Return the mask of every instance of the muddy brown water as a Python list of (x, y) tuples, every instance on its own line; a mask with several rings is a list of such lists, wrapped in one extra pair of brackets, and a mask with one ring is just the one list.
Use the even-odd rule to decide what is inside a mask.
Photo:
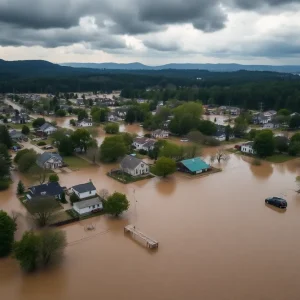
[[(118, 191), (126, 193), (131, 202), (131, 208), (118, 221), (105, 216), (97, 217), (61, 228), (66, 231), (69, 245), (66, 249), (64, 261), (58, 266), (30, 275), (23, 274), (14, 260), (10, 258), (0, 260), (0, 284), (1, 298), (29, 300), (51, 299), (131, 299), (138, 300), (143, 299), (176, 300), (187, 299), (226, 300), (239, 299), (288, 300), (299, 299), (300, 287), (298, 280), (300, 273), (300, 241), (299, 237), (300, 221), (300, 197), (294, 191), (297, 187), (295, 179), (300, 169), (300, 159), (277, 165), (265, 163), (261, 166), (252, 166), (247, 158), (232, 154), (230, 160), (221, 164), (223, 171), (206, 177), (191, 179), (182, 174), (176, 174), (165, 180), (156, 178), (127, 185), (123, 185), (104, 175), (112, 166), (92, 167), (68, 174), (60, 174), (61, 184), (68, 187), (92, 179), (98, 190), (105, 188), (111, 192)], [(0, 193), (0, 209), (19, 211), (22, 215), (19, 220), (17, 239), (27, 227), (27, 223), (24, 209), (15, 196), (16, 186), (20, 175), (13, 173), (14, 183), (9, 190)], [(132, 222), (142, 231), (159, 241), (159, 249), (152, 252), (141, 246), (123, 234), (123, 226)], [(283, 212), (265, 205), (264, 198), (273, 195), (286, 197), (289, 207)], [(96, 229), (90, 232), (83, 230), (87, 224), (93, 224)], [(212, 150), (204, 151), (204, 159), (209, 159)], [(26, 185), (33, 184), (27, 179), (22, 177)]]

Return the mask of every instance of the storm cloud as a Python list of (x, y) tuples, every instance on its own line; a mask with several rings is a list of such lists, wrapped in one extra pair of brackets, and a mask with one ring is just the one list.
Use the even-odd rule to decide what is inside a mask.
[[(298, 35), (293, 35), (293, 40), (289, 41), (289, 36), (277, 28), (275, 23), (280, 21), (284, 31), (290, 21), (288, 14), (296, 14), (300, 7), (300, 0), (129, 0), (0, 0), (0, 47), (10, 46), (14, 47), (23, 46), (27, 47), (40, 46), (47, 49), (77, 45), (77, 49), (86, 49), (90, 52), (101, 50), (107, 53), (128, 55), (140, 57), (144, 54), (152, 57), (159, 52), (169, 54), (174, 53), (174, 58), (187, 53), (206, 55), (210, 54), (216, 57), (221, 57), (233, 55), (237, 53), (247, 55), (271, 57), (280, 56), (294, 56), (299, 54), (298, 48), (299, 40)], [(237, 23), (233, 23), (239, 15), (246, 16)], [(266, 20), (266, 16), (278, 16), (282, 18)], [(299, 21), (295, 21), (296, 28)]]

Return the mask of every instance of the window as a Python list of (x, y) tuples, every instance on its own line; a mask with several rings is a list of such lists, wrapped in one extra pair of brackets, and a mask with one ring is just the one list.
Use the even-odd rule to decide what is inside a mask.
[(93, 205), (93, 208), (95, 208), (95, 205)]

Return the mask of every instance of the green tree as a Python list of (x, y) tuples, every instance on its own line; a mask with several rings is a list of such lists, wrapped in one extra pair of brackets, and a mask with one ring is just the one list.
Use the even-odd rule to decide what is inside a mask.
[(50, 174), (49, 177), (49, 182), (59, 182), (59, 176), (56, 174)]
[(199, 122), (198, 129), (202, 134), (209, 136), (214, 135), (217, 131), (217, 125), (214, 123), (208, 120), (202, 120)]
[(22, 181), (21, 180), (18, 182), (17, 189), (17, 194), (20, 195), (24, 194), (25, 191), (25, 187)]
[(233, 131), (231, 127), (229, 126), (231, 125), (227, 125), (226, 127), (225, 125), (225, 137), (226, 141), (229, 141), (231, 135)]
[(62, 109), (60, 109), (55, 112), (56, 116), (61, 117), (65, 117), (66, 115), (66, 111)]
[(288, 116), (292, 113), (287, 109), (280, 109), (279, 111), (278, 109), (277, 115), (286, 116)]
[(70, 196), (70, 201), (72, 205), (77, 202), (80, 201), (79, 197), (74, 193), (73, 192)]
[(243, 137), (245, 134), (248, 127), (248, 123), (246, 118), (244, 118), (241, 116), (240, 116), (235, 119), (235, 124), (233, 129), (235, 136), (239, 137)]
[(15, 221), (5, 212), (2, 210), (0, 210), (0, 257), (3, 257), (9, 255), (12, 249), (14, 238), (14, 234), (17, 228)]
[(74, 148), (73, 143), (71, 138), (67, 136), (65, 136), (60, 140), (58, 148), (59, 153), (65, 156), (71, 156), (73, 154), (74, 150)]
[(0, 143), (3, 144), (9, 149), (12, 147), (12, 140), (6, 127), (7, 126), (1, 125), (0, 126)]
[(115, 193), (108, 197), (106, 201), (104, 201), (104, 208), (106, 213), (113, 215), (116, 217), (118, 216), (125, 211), (127, 211), (129, 207), (129, 202), (125, 194), (120, 194), (122, 193), (115, 192)]
[(300, 133), (298, 133), (294, 134), (291, 138), (291, 142), (290, 140), (291, 143), (297, 142), (300, 142)]
[(106, 121), (108, 112), (110, 110), (106, 109), (102, 109), (97, 107), (93, 107), (91, 111), (91, 114), (93, 122), (97, 123), (104, 122)]
[(88, 118), (88, 114), (86, 110), (80, 109), (77, 114), (78, 120), (79, 121), (80, 121), (84, 119)]
[(119, 124), (117, 123), (107, 123), (109, 124), (105, 125), (104, 129), (106, 133), (111, 134), (117, 134), (119, 131)]
[(30, 130), (28, 126), (27, 125), (23, 125), (22, 127), (22, 131), (21, 131), (24, 135), (28, 135), (30, 132)]
[(39, 236), (34, 233), (35, 232), (29, 231), (24, 233), (22, 239), (19, 241), (14, 243), (13, 251), (14, 255), (14, 256), (19, 262), (22, 269), (28, 272), (34, 271), (37, 268), (39, 256), (40, 240)]
[(34, 128), (38, 128), (42, 126), (42, 125), (46, 123), (46, 120), (43, 118), (38, 118), (34, 120), (32, 124), (32, 125)]
[(75, 126), (76, 126), (76, 121), (73, 119), (70, 120), (70, 125)]
[(253, 141), (255, 139), (256, 135), (258, 132), (259, 131), (255, 129), (251, 129), (249, 133), (248, 134), (249, 139)]
[(85, 128), (80, 128), (73, 132), (71, 136), (71, 139), (73, 143), (75, 148), (81, 148), (85, 153), (87, 149), (90, 142), (91, 142), (92, 138), (88, 130), (84, 129)]
[(271, 130), (261, 130), (256, 136), (254, 140), (254, 143), (253, 148), (256, 152), (258, 156), (263, 157), (271, 156), (274, 152), (275, 148), (275, 145), (273, 133)]
[(14, 158), (14, 162), (17, 163), (18, 163), (22, 156), (25, 155), (25, 154), (30, 152), (34, 150), (27, 149), (23, 149), (19, 151), (18, 151), (15, 157)]
[(156, 162), (155, 164), (154, 171), (156, 175), (160, 176), (165, 177), (175, 172), (176, 170), (176, 163), (173, 159), (165, 157), (160, 157)]
[(288, 151), (289, 155), (294, 156), (296, 156), (300, 154), (300, 142), (298, 141), (294, 141), (296, 142), (291, 142), (289, 145)]
[(37, 157), (37, 155), (35, 151), (31, 150), (23, 155), (21, 157), (18, 161), (18, 168), (20, 172), (25, 173), (29, 171), (36, 163)]
[(40, 197), (35, 197), (33, 201), (28, 201), (27, 206), (28, 210), (31, 214), (33, 221), (40, 227), (45, 227), (45, 226), (50, 224), (50, 223), (53, 219), (54, 214), (57, 209), (58, 205), (57, 201), (54, 197), (46, 196), (38, 196)]
[(121, 157), (122, 157), (127, 153), (128, 149), (126, 145), (122, 136), (116, 135), (118, 136), (106, 137), (100, 147), (100, 160), (104, 162), (114, 162)]
[(67, 244), (66, 239), (66, 234), (64, 231), (50, 230), (46, 230), (42, 231), (39, 238), (40, 238), (39, 251), (40, 258), (42, 265), (47, 266), (53, 259), (58, 257), (61, 256)]
[(293, 116), (290, 119), (289, 124), (289, 128), (294, 129), (296, 129), (300, 127), (300, 115), (297, 114)]
[(181, 147), (173, 143), (172, 143), (165, 141), (164, 145), (160, 147), (159, 157), (165, 157), (174, 159), (178, 160), (182, 158), (183, 158), (183, 147)]
[(283, 152), (287, 152), (289, 147), (289, 141), (287, 137), (283, 136), (276, 136), (278, 137), (274, 137), (275, 148), (278, 152), (282, 153)]

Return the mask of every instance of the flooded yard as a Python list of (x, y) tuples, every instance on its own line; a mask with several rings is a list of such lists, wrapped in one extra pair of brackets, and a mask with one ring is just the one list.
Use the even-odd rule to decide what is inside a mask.
[[(98, 190), (105, 188), (111, 193), (115, 191), (126, 193), (131, 202), (130, 210), (117, 220), (103, 215), (61, 228), (66, 231), (69, 244), (62, 264), (49, 270), (31, 275), (23, 274), (14, 260), (8, 258), (0, 261), (0, 289), (5, 299), (37, 300), (44, 299), (78, 299), (86, 298), (95, 299), (101, 296), (106, 299), (145, 299), (178, 300), (185, 299), (226, 300), (239, 299), (288, 300), (297, 299), (300, 292), (298, 281), (300, 273), (300, 261), (298, 257), (300, 252), (299, 230), (300, 226), (300, 197), (295, 192), (297, 185), (294, 180), (300, 172), (300, 160), (293, 160), (283, 164), (273, 164), (265, 163), (261, 166), (252, 166), (248, 157), (231, 154), (229, 160), (221, 164), (223, 171), (209, 176), (191, 179), (182, 174), (177, 173), (166, 179), (155, 178), (127, 185), (122, 184), (106, 176), (106, 172), (116, 166), (106, 165), (91, 167), (67, 174), (60, 174), (61, 185), (69, 187), (91, 179)], [(14, 183), (9, 190), (0, 193), (0, 208), (9, 211), (13, 210), (21, 212), (22, 216), (19, 220), (17, 239), (26, 227), (25, 210), (15, 196), (16, 186), (19, 176), (16, 172), (13, 177)], [(159, 249), (152, 253), (123, 234), (123, 226), (133, 223), (142, 231), (159, 241)], [(289, 206), (285, 212), (265, 205), (264, 198), (275, 195), (286, 198)], [(216, 149), (207, 149), (202, 153), (207, 161)], [(84, 230), (85, 226), (92, 224), (97, 228), (90, 232)], [(26, 185), (31, 184), (26, 178), (22, 178)]]

